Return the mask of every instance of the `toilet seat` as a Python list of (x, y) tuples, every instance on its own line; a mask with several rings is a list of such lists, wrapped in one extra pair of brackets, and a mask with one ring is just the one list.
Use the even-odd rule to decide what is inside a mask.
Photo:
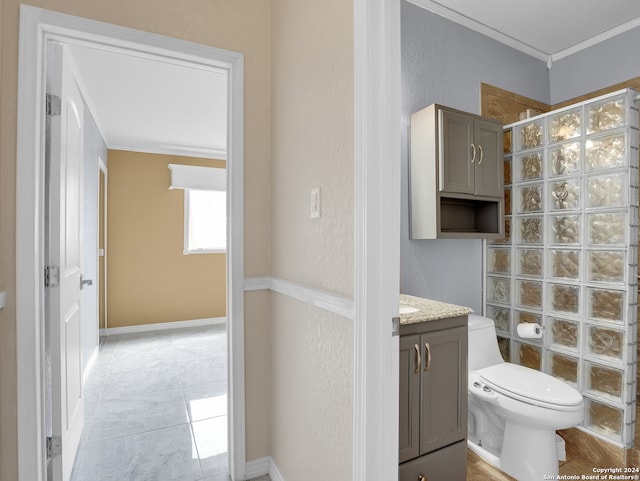
[(488, 387), (505, 396), (530, 404), (551, 409), (565, 411), (574, 411), (582, 406), (583, 399), (579, 392), (563, 382), (547, 374), (522, 366), (505, 362), (478, 370), (476, 373)]

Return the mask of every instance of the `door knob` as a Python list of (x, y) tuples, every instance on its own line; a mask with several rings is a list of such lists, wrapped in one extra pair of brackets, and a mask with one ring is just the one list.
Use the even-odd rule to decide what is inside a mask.
[(83, 289), (85, 285), (86, 286), (91, 286), (93, 285), (93, 281), (89, 279), (84, 279), (84, 277), (81, 273), (80, 278), (80, 289)]
[(420, 475), (418, 479), (418, 481), (428, 481), (426, 477), (422, 475)]

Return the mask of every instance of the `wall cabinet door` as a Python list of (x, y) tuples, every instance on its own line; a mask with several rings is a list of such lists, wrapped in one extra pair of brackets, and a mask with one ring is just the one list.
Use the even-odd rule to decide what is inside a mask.
[(500, 125), (482, 120), (476, 119), (474, 122), (474, 136), (476, 148), (475, 171), (475, 194), (480, 196), (495, 197), (503, 197), (503, 131)]
[(474, 121), (472, 117), (459, 113), (440, 109), (439, 113), (440, 117), (440, 149), (439, 153), (440, 173), (440, 191), (449, 192), (475, 194), (475, 165), (472, 161), (474, 153), (471, 146), (474, 142)]
[(502, 181), (503, 177), (502, 167), (503, 149), (502, 127), (498, 124), (458, 112), (440, 109), (440, 150), (439, 155), (440, 177), (440, 192), (468, 194), (490, 197), (502, 197), (503, 193)]
[(401, 463), (419, 456), (419, 432), (420, 394), (421, 361), (422, 359), (420, 334), (400, 337), (400, 381), (399, 390), (400, 394), (399, 403), (400, 418), (399, 423), (399, 462)]
[(422, 397), (420, 419), (420, 454), (425, 454), (466, 438), (467, 428), (467, 329), (462, 327), (426, 333), (420, 337), (424, 354), (421, 384)]

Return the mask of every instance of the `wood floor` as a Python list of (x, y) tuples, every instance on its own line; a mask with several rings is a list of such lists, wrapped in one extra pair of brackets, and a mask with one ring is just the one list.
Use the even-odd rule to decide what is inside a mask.
[[(467, 453), (467, 481), (518, 481), (510, 476), (486, 462), (468, 448)], [(580, 458), (566, 460), (560, 467), (560, 475), (593, 475), (593, 462)]]

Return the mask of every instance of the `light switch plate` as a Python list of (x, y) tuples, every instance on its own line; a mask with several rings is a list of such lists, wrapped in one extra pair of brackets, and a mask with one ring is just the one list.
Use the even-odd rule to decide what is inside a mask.
[(310, 198), (310, 219), (316, 219), (320, 218), (320, 188), (316, 187), (311, 189)]

